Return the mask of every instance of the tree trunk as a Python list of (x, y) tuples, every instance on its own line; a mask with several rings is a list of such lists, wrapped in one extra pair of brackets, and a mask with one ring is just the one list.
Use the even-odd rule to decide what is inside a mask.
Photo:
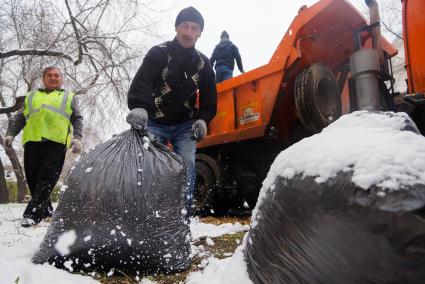
[(2, 161), (0, 160), (0, 202), (1, 204), (8, 203), (9, 201), (9, 191), (7, 187), (5, 176), (5, 173)]
[[(17, 155), (14, 149), (12, 148), (8, 148), (4, 147), (5, 152), (9, 159), (11, 163), (16, 177), (17, 183), (18, 192), (17, 193), (17, 202), (24, 202), (25, 195), (26, 191), (26, 182), (22, 167), (20, 163)], [(3, 145), (3, 139), (4, 138), (0, 137), (0, 144)], [(3, 172), (3, 179), (4, 177), (4, 170)]]
[(26, 180), (23, 171), (22, 167), (18, 159), (16, 152), (12, 149), (6, 149), (6, 154), (9, 158), (11, 162), (16, 178), (17, 182), (17, 191), (18, 189), (17, 196), (17, 202), (24, 202), (25, 194), (26, 196)]

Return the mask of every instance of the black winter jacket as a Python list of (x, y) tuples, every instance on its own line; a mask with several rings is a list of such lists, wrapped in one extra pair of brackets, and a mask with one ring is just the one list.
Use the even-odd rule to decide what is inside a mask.
[(227, 39), (222, 39), (218, 45), (216, 45), (210, 60), (213, 67), (215, 62), (217, 67), (217, 65), (224, 65), (228, 66), (232, 68), (232, 71), (234, 68), (234, 62), (236, 59), (236, 62), (240, 71), (240, 72), (244, 72), (242, 64), (241, 56), (240, 56), (238, 48), (231, 41)]
[[(194, 48), (184, 49), (175, 38), (173, 41), (169, 41), (153, 47), (149, 50), (133, 80), (128, 93), (128, 106), (130, 110), (134, 108), (144, 108), (148, 111), (149, 118), (159, 123), (170, 125), (181, 123), (196, 118), (204, 119), (208, 124), (216, 114), (217, 95), (214, 72), (207, 57)], [(199, 110), (196, 106), (197, 94), (197, 90), (199, 90)]]

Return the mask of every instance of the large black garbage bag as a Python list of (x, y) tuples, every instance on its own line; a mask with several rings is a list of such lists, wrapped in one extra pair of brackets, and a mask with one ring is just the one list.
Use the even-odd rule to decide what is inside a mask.
[[(423, 168), (425, 164), (424, 154), (406, 149), (394, 153), (387, 148), (400, 146), (390, 144), (398, 143), (418, 150), (425, 147), (425, 138), (414, 133), (417, 129), (408, 118), (402, 115), (384, 114), (370, 118), (370, 113), (352, 114), (353, 124), (343, 122), (340, 126), (352, 128), (336, 136), (329, 135), (338, 125), (308, 140), (281, 154), (274, 163), (264, 183), (253, 217), (245, 248), (245, 256), (250, 277), (254, 283), (425, 283), (425, 188)], [(362, 157), (343, 156), (341, 163), (347, 165), (326, 177), (326, 171), (342, 152), (351, 150), (344, 147), (346, 139), (357, 139), (355, 135), (363, 135), (377, 146), (369, 152), (361, 150), (362, 144), (367, 145), (368, 141), (357, 140), (354, 144), (361, 144), (353, 153), (357, 153)], [(382, 159), (388, 163), (375, 168), (375, 172), (384, 171), (379, 174), (362, 171), (375, 159)], [(304, 160), (304, 173), (297, 165), (296, 157)], [(398, 123), (400, 127), (392, 132), (387, 127)]]
[(185, 219), (185, 204), (184, 199), (186, 168), (180, 157), (155, 141), (149, 142), (148, 138), (137, 130), (128, 130), (108, 141), (99, 145), (77, 164), (67, 180), (68, 188), (62, 195), (50, 226), (38, 252), (34, 255), (32, 261), (41, 264), (47, 262), (72, 271), (86, 270), (95, 270), (108, 271), (115, 268), (125, 271), (157, 273), (158, 272), (170, 273), (187, 269), (190, 264), (190, 242), (189, 227)]

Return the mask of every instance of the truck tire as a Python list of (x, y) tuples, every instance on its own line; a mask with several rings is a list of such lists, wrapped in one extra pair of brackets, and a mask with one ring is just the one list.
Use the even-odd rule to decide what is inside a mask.
[(196, 177), (194, 197), (193, 204), (193, 210), (195, 214), (202, 215), (207, 214), (212, 209), (215, 197), (216, 192), (216, 178), (212, 169), (204, 162), (200, 161), (196, 161), (195, 165), (196, 167)]
[(316, 63), (301, 70), (297, 76), (295, 82), (294, 90), (295, 104), (299, 117), (306, 130), (312, 133), (318, 133), (325, 127), (337, 119), (341, 116), (341, 99), (336, 80), (331, 70), (321, 63)]

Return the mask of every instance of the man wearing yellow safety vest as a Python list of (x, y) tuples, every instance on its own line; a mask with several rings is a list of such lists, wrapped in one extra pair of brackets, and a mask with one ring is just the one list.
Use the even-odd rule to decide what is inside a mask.
[[(11, 147), (15, 136), (23, 129), (22, 143), (24, 144), (24, 162), (25, 174), (31, 195), (31, 199), (24, 212), (21, 224), (24, 227), (29, 227), (52, 215), (53, 208), (50, 199), (50, 194), (58, 180), (64, 163), (67, 146), (72, 146), (72, 153), (79, 153), (82, 147), (81, 138), (82, 140), (83, 118), (78, 107), (78, 101), (72, 92), (62, 89), (63, 79), (61, 72), (57, 67), (50, 66), (44, 69), (43, 74), (44, 89), (38, 89), (27, 94), (23, 111), (19, 112), (13, 119), (8, 129), (4, 143), (6, 147)], [(71, 140), (71, 129), (73, 129), (73, 136)]]

